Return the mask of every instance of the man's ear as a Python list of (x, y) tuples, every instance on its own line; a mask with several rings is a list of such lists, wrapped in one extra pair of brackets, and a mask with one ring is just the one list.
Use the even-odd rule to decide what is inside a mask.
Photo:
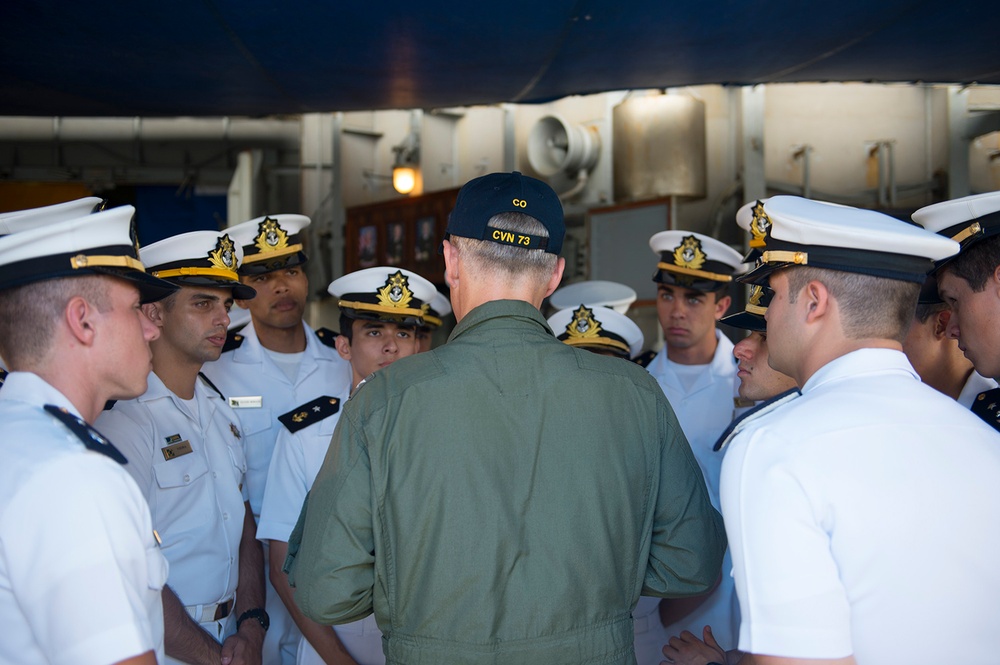
[(83, 296), (75, 296), (68, 301), (64, 313), (65, 320), (71, 333), (78, 343), (84, 346), (89, 346), (93, 343), (95, 332), (95, 315), (97, 311)]
[(803, 289), (799, 297), (804, 299), (804, 305), (806, 309), (806, 322), (809, 323), (815, 322), (827, 314), (830, 306), (830, 295), (826, 285), (819, 281), (814, 280), (807, 283)]
[(726, 295), (717, 299), (715, 306), (715, 320), (717, 321), (721, 319), (729, 309), (732, 301), (732, 296)]
[(350, 342), (344, 334), (340, 334), (334, 339), (336, 349), (341, 358), (349, 362), (351, 359), (351, 355)]
[(565, 258), (559, 257), (556, 265), (547, 287), (547, 289), (544, 297), (548, 297), (550, 295), (559, 287), (565, 268)]
[(445, 265), (445, 280), (450, 289), (454, 289), (458, 285), (459, 277), (458, 272), (459, 254), (457, 248), (447, 239), (442, 242)]
[(154, 302), (140, 305), (144, 315), (158, 327), (163, 328), (163, 309), (162, 302)]
[(991, 278), (992, 283), (991, 285), (995, 293), (1000, 297), (1000, 263), (994, 269)]
[(952, 314), (951, 310), (946, 309), (936, 313), (934, 320), (933, 333), (935, 338), (939, 340), (946, 338), (948, 325)]

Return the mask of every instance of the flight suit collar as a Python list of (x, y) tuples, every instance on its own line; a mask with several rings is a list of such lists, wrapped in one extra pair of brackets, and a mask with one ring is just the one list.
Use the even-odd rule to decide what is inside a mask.
[(526, 301), (516, 300), (496, 300), (481, 304), (468, 313), (456, 326), (449, 337), (448, 342), (453, 341), (472, 329), (496, 319), (507, 318), (515, 318), (538, 325), (543, 330), (549, 334), (554, 336), (550, 327), (538, 309)]

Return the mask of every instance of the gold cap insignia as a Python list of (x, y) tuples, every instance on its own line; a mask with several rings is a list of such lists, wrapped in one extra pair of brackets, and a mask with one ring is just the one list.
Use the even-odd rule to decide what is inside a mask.
[(227, 233), (218, 239), (215, 250), (209, 253), (209, 260), (212, 267), (223, 270), (235, 271), (237, 262), (234, 244)]
[(378, 299), (378, 304), (386, 307), (399, 308), (403, 308), (407, 307), (413, 298), (413, 294), (410, 290), (408, 284), (408, 278), (401, 273), (401, 271), (398, 271), (387, 279), (385, 285), (377, 291)]
[(763, 317), (767, 313), (768, 305), (762, 303), (768, 293), (762, 285), (755, 285), (751, 290), (745, 309), (746, 312), (754, 315)]
[(586, 307), (582, 304), (578, 309), (574, 310), (572, 318), (566, 328), (566, 331), (570, 339), (579, 339), (594, 338), (598, 337), (602, 329), (599, 321), (594, 318), (592, 309)]
[(700, 241), (694, 236), (688, 236), (683, 239), (681, 244), (675, 249), (673, 254), (675, 266), (696, 270), (701, 268), (705, 262), (707, 258), (701, 247)]
[(771, 222), (768, 216), (764, 210), (764, 203), (758, 200), (754, 206), (752, 212), (752, 218), (750, 226), (752, 237), (750, 242), (750, 246), (755, 248), (764, 247), (766, 235), (771, 227)]
[(288, 246), (288, 235), (281, 227), (277, 220), (266, 216), (260, 224), (258, 234), (255, 239), (255, 245), (261, 253), (266, 253), (286, 249)]

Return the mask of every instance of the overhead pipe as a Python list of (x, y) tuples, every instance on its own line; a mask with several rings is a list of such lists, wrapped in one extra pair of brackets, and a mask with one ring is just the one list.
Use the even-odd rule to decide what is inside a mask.
[(213, 118), (196, 118), (192, 117), (162, 118), (124, 117), (113, 118), (91, 117), (40, 117), (9, 116), (0, 118), (0, 142), (111, 142), (212, 141), (262, 145), (276, 145), (297, 148), (300, 142), (301, 124), (299, 119), (289, 120), (221, 117)]

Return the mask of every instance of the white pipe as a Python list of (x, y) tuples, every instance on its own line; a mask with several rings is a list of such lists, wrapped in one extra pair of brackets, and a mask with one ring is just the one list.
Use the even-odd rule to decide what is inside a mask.
[(0, 118), (0, 142), (169, 141), (226, 141), (238, 143), (257, 143), (280, 144), (298, 148), (300, 137), (300, 120), (257, 119), (224, 117), (214, 118), (195, 118), (191, 117), (159, 118), (122, 117), (116, 118), (86, 117), (34, 117), (8, 116)]
[(563, 202), (570, 200), (582, 191), (586, 187), (588, 180), (588, 172), (582, 169), (578, 172), (576, 184), (565, 192), (564, 192), (557, 197)]

